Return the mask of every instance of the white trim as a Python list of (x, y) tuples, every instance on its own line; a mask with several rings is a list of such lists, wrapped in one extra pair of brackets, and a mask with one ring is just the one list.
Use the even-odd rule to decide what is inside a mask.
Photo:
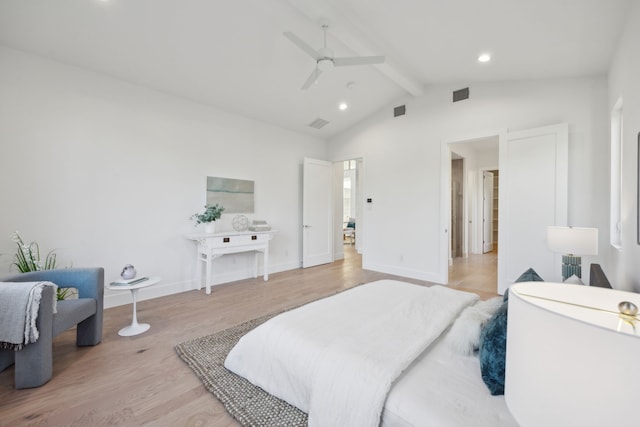
[(447, 283), (441, 280), (441, 276), (439, 274), (426, 272), (421, 270), (403, 268), (391, 265), (372, 263), (365, 263), (364, 260), (362, 268), (365, 269), (393, 275), (436, 283), (446, 285)]

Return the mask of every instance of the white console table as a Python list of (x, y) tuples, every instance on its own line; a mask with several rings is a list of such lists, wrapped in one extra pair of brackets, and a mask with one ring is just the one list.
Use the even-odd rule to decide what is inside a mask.
[(205, 264), (206, 270), (205, 285), (207, 294), (211, 294), (211, 288), (213, 261), (217, 258), (227, 254), (255, 251), (256, 253), (253, 278), (258, 276), (258, 253), (263, 253), (264, 282), (268, 280), (269, 242), (277, 231), (271, 230), (269, 231), (220, 232), (214, 233), (198, 233), (186, 235), (186, 238), (197, 242), (198, 289), (202, 289), (201, 262)]

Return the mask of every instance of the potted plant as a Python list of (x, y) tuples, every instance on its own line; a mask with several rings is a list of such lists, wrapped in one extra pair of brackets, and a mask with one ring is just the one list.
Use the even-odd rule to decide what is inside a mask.
[(205, 233), (211, 233), (215, 232), (215, 221), (220, 218), (223, 211), (224, 211), (224, 207), (220, 206), (216, 203), (215, 205), (205, 205), (205, 211), (202, 213), (195, 213), (189, 218), (196, 221), (196, 225), (203, 223), (205, 224)]
[[(56, 267), (57, 256), (54, 250), (51, 250), (46, 256), (44, 261), (41, 259), (39, 245), (35, 241), (28, 244), (25, 244), (18, 231), (15, 231), (12, 236), (12, 240), (17, 245), (18, 249), (14, 257), (14, 261), (12, 265), (16, 267), (22, 273), (35, 271), (55, 269)], [(56, 293), (57, 300), (63, 300), (73, 294), (73, 288), (62, 288), (58, 287)]]

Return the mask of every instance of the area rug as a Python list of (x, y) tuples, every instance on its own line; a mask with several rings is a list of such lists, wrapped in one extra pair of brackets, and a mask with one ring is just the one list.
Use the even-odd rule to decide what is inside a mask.
[(248, 321), (241, 324), (207, 336), (191, 340), (180, 344), (175, 347), (178, 354), (202, 381), (206, 388), (220, 400), (230, 414), (244, 426), (307, 426), (307, 414), (295, 407), (255, 386), (245, 379), (227, 370), (224, 366), (226, 356), (242, 336), (275, 315), (271, 314), (266, 316)]

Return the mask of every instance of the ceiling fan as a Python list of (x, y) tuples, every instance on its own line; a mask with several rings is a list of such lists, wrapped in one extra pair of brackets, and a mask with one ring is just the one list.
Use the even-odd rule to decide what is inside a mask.
[(307, 43), (291, 32), (283, 32), (284, 36), (290, 40), (301, 49), (316, 60), (316, 68), (312, 72), (303, 85), (301, 89), (306, 90), (315, 82), (323, 71), (326, 71), (336, 66), (370, 65), (384, 63), (386, 57), (382, 56), (369, 56), (347, 57), (334, 57), (332, 50), (327, 47), (327, 31), (328, 25), (324, 24), (322, 26), (324, 34), (324, 46), (317, 50), (313, 48)]

